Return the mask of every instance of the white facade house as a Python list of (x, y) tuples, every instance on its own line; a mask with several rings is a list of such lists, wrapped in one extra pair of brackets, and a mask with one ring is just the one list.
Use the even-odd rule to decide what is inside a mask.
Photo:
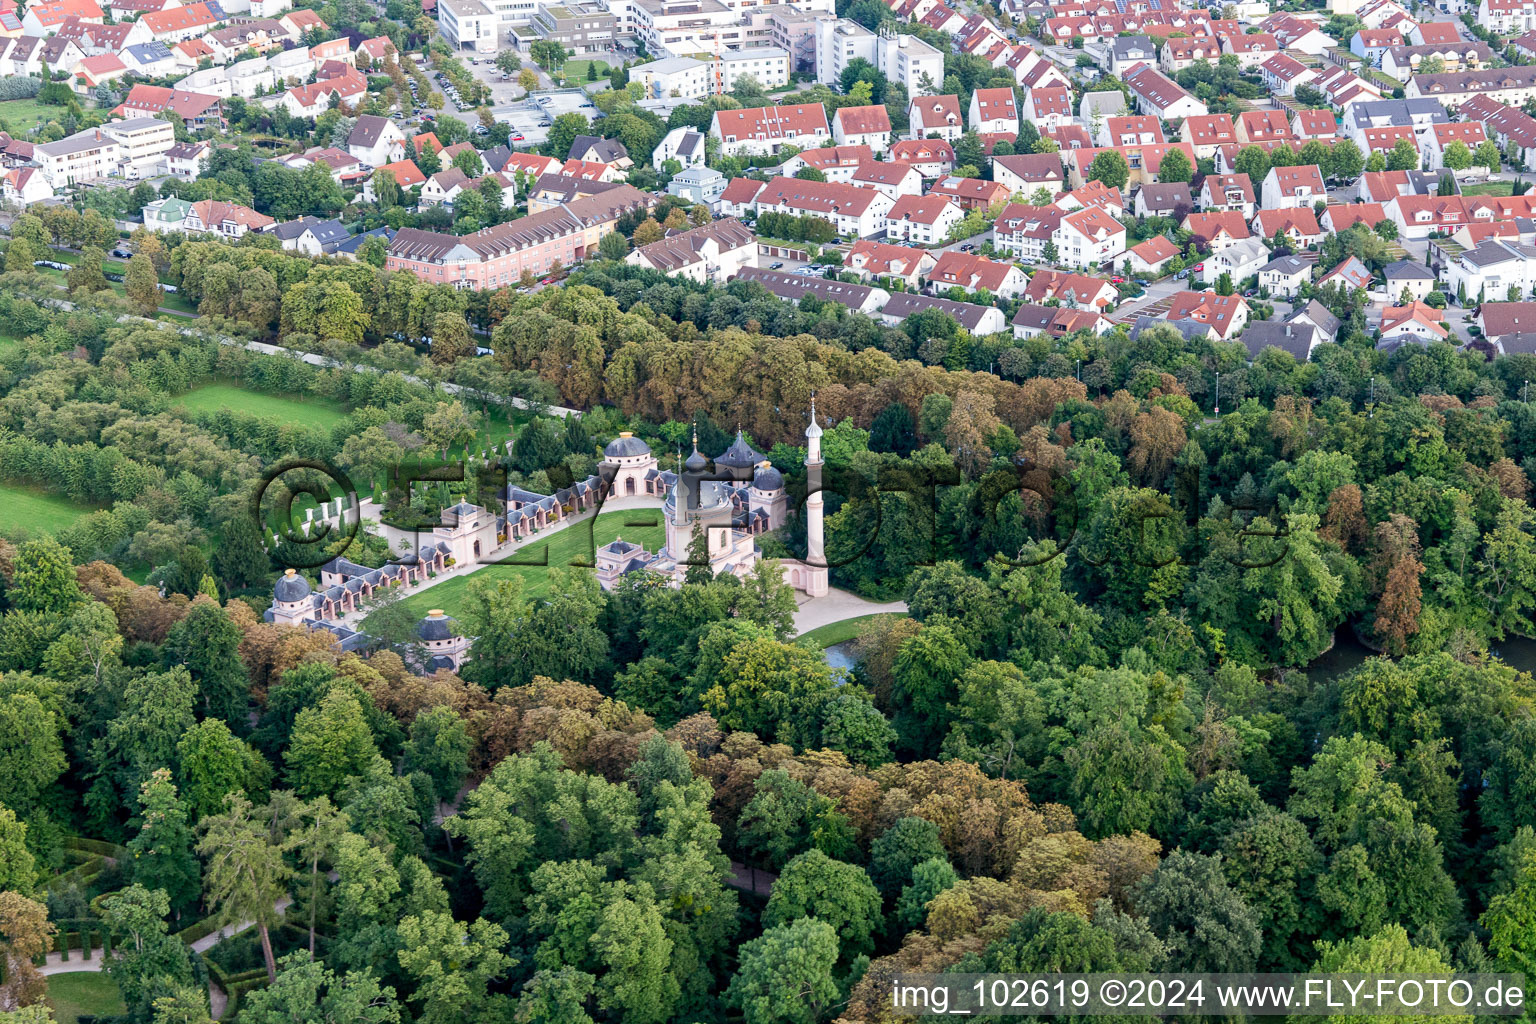
[(39, 145), (34, 148), (34, 158), (51, 187), (57, 190), (87, 179), (116, 175), (121, 165), (123, 148), (116, 138), (102, 129), (85, 130), (53, 143)]
[(754, 233), (737, 219), (725, 219), (672, 235), (661, 240), (635, 249), (626, 256), (625, 263), (659, 270), (671, 277), (683, 277), (702, 283), (723, 284), (737, 276), (743, 267), (756, 266), (757, 246)]
[(1214, 251), (1205, 258), (1201, 279), (1206, 285), (1214, 285), (1224, 273), (1230, 274), (1231, 281), (1235, 286), (1250, 277), (1256, 277), (1261, 269), (1270, 261), (1270, 252), (1261, 240), (1253, 238), (1238, 240), (1218, 251)]
[(653, 168), (659, 172), (668, 160), (675, 160), (685, 169), (692, 167), (701, 167), (705, 164), (706, 150), (704, 134), (691, 127), (685, 126), (670, 130), (652, 153)]
[(817, 103), (715, 111), (710, 132), (721, 142), (721, 152), (728, 156), (749, 155), (766, 155), (778, 152), (786, 144), (802, 149), (818, 147), (832, 138), (824, 107)]
[(1326, 186), (1320, 170), (1316, 165), (1271, 168), (1264, 179), (1261, 188), (1262, 209), (1286, 209), (1309, 208), (1317, 202), (1327, 200)]
[(438, 17), (439, 29), (444, 37), (455, 49), (487, 54), (494, 53), (498, 46), (500, 18), (480, 0), (438, 0)]
[(937, 89), (943, 81), (943, 53), (915, 35), (888, 33), (880, 35), (876, 49), (876, 68), (891, 81), (900, 82), (904, 87), (908, 96), (915, 96)]
[(964, 213), (959, 204), (947, 197), (930, 195), (926, 196), (908, 196), (898, 200), (887, 212), (886, 223), (887, 238), (894, 241), (906, 241), (921, 244), (935, 244), (943, 241), (954, 227), (964, 219)]
[(121, 173), (126, 177), (138, 179), (166, 172), (166, 155), (176, 144), (174, 128), (169, 122), (150, 117), (137, 117), (103, 124), (101, 131), (118, 141), (120, 148), (118, 158)]
[[(1481, 295), (1491, 302), (1505, 301), (1511, 286), (1518, 288), (1521, 296), (1529, 295), (1536, 286), (1536, 247), (1511, 241), (1487, 241), (1452, 258), (1443, 270), (1448, 292), (1466, 295), (1469, 302), (1476, 302)], [(1399, 296), (1393, 295), (1390, 299), (1395, 302)]]

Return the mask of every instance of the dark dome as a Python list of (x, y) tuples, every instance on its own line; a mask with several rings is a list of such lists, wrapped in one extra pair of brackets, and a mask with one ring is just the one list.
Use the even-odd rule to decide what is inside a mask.
[(289, 568), (283, 576), (279, 578), (274, 587), (274, 596), (276, 601), (285, 603), (300, 601), (311, 594), (311, 587), (306, 578), (297, 574), (295, 570)]
[(685, 469), (696, 473), (704, 471), (708, 465), (708, 459), (695, 449), (685, 462)]
[(758, 490), (766, 491), (781, 490), (784, 486), (784, 480), (781, 472), (769, 464), (759, 465), (754, 477), (753, 484)]
[(455, 636), (453, 626), (455, 619), (438, 609), (433, 609), (418, 624), (416, 630), (418, 637), (423, 641), (427, 642), (447, 640)]
[(604, 455), (608, 457), (629, 457), (650, 455), (652, 451), (644, 441), (627, 432), (623, 432), (604, 448)]
[(764, 456), (750, 447), (745, 440), (742, 432), (738, 431), (735, 441), (727, 450), (715, 459), (717, 465), (738, 469), (750, 469), (764, 461)]

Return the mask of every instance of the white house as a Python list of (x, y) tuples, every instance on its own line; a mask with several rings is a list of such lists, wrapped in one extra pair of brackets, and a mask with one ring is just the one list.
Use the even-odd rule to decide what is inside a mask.
[(770, 180), (758, 193), (752, 203), (758, 213), (777, 212), (800, 216), (811, 216), (829, 221), (841, 236), (859, 238), (872, 236), (887, 227), (887, 215), (893, 206), (893, 199), (878, 190), (830, 182), (816, 182), (783, 177)]
[(952, 144), (960, 138), (965, 129), (957, 95), (923, 96), (912, 99), (909, 103), (909, 139), (921, 139), (936, 136)]
[(1223, 273), (1227, 273), (1235, 287), (1250, 277), (1256, 277), (1261, 269), (1270, 261), (1270, 252), (1261, 240), (1253, 238), (1239, 240), (1218, 251), (1214, 251), (1204, 259), (1204, 269), (1201, 273), (1201, 279), (1205, 284), (1214, 285)]
[(837, 111), (833, 123), (833, 137), (838, 145), (868, 145), (872, 151), (883, 151), (889, 142), (892, 128), (888, 113), (883, 104), (842, 108)]
[(52, 143), (37, 145), (34, 149), (34, 158), (51, 187), (56, 190), (88, 179), (115, 175), (119, 172), (123, 152), (121, 144), (113, 135), (99, 128), (85, 130)]
[(653, 168), (660, 172), (667, 161), (676, 160), (684, 170), (691, 167), (701, 167), (705, 164), (706, 150), (704, 134), (691, 127), (684, 126), (669, 131), (653, 152)]
[(670, 277), (683, 277), (702, 283), (723, 284), (737, 276), (744, 267), (756, 266), (757, 243), (754, 233), (737, 219), (727, 218), (671, 235), (658, 241), (635, 249), (626, 256), (625, 262), (637, 266), (648, 267), (664, 272)]
[(1297, 294), (1302, 284), (1310, 280), (1313, 264), (1294, 255), (1277, 258), (1264, 265), (1258, 272), (1258, 284), (1261, 289), (1266, 289), (1272, 296), (1289, 297)]
[(969, 113), (970, 129), (981, 134), (996, 133), (1019, 133), (1019, 122), (1018, 111), (1013, 89), (1009, 88), (977, 89), (972, 94)]
[(815, 147), (832, 138), (824, 107), (820, 103), (715, 111), (710, 132), (721, 142), (721, 152), (728, 156), (773, 154), (788, 144), (802, 149)]
[(1319, 167), (1315, 165), (1301, 165), (1297, 166), (1271, 168), (1264, 179), (1261, 189), (1262, 204), (1265, 209), (1292, 209), (1305, 207), (1310, 208), (1314, 203), (1327, 200), (1326, 186)]
[(1070, 266), (1091, 267), (1112, 263), (1126, 251), (1127, 232), (1124, 226), (1101, 207), (1086, 207), (1063, 216), (1054, 234), (1061, 264)]
[(121, 173), (126, 177), (138, 179), (164, 173), (167, 153), (176, 145), (174, 127), (168, 122), (154, 117), (137, 117), (105, 123), (100, 130), (118, 141), (120, 148), (118, 159)]
[(376, 115), (363, 115), (358, 117), (355, 125), (348, 137), (347, 152), (368, 167), (378, 167), (402, 159), (405, 151), (405, 134), (392, 120)]
[(943, 241), (954, 227), (964, 219), (964, 213), (959, 204), (944, 196), (927, 195), (923, 196), (907, 196), (897, 200), (887, 213), (886, 222), (887, 238), (896, 241), (907, 241), (920, 244), (935, 244)]

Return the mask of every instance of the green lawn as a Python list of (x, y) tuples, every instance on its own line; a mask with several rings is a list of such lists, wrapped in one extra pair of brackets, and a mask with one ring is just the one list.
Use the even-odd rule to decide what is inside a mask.
[(819, 649), (824, 649), (859, 637), (872, 620), (885, 616), (907, 617), (905, 613), (891, 613), (887, 612), (860, 616), (828, 624), (809, 631), (797, 637), (797, 642), (807, 643)]
[(75, 1024), (81, 1016), (110, 1016), (126, 1013), (126, 1008), (116, 985), (105, 972), (70, 972), (49, 976), (47, 1000), (52, 1005), (57, 1024)]
[(610, 65), (605, 61), (599, 59), (595, 60), (579, 59), (581, 60), (569, 60), (562, 70), (563, 76), (573, 85), (581, 85), (587, 83), (588, 66), (596, 65), (599, 78), (605, 77), (610, 69)]
[[(602, 546), (621, 536), (654, 552), (664, 543), (665, 530), (659, 508), (610, 512), (600, 515), (595, 522), (583, 520), (553, 532), (546, 543), (542, 534), (507, 556), (524, 563), (536, 563), (547, 558), (547, 564), (502, 564), (488, 565), (470, 574), (455, 577), (407, 598), (404, 603), (414, 616), (423, 617), (432, 609), (442, 609), (452, 616), (460, 615), (471, 580), (494, 579), (516, 575), (523, 578), (525, 597), (539, 597), (548, 591), (550, 570), (567, 567), (577, 561), (591, 561), (591, 544)], [(655, 525), (630, 525), (651, 523)]]
[(62, 120), (67, 114), (66, 108), (59, 106), (51, 106), (40, 104), (34, 99), (0, 101), (0, 123), (8, 124), (14, 133), (19, 135), (33, 128), (39, 121)]
[(334, 426), (346, 418), (347, 414), (338, 404), (316, 398), (269, 394), (251, 390), (229, 382), (205, 385), (183, 394), (176, 400), (178, 405), (190, 412), (212, 412), (229, 409), (262, 417), (311, 424), (326, 428)]
[(12, 534), (22, 529), (34, 534), (56, 532), (93, 511), (89, 506), (77, 505), (66, 499), (38, 489), (19, 484), (0, 483), (0, 534)]
[(1495, 196), (1509, 196), (1513, 194), (1513, 183), (1508, 181), (1493, 181), (1477, 185), (1467, 186), (1462, 189), (1462, 194), (1468, 196), (1490, 195)]

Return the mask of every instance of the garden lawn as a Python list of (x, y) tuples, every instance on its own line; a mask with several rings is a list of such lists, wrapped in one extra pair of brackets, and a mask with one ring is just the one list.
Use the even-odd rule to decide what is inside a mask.
[(124, 1014), (126, 1010), (117, 986), (108, 974), (101, 972), (67, 972), (48, 977), (47, 999), (53, 1008), (57, 1024), (75, 1024), (82, 1017), (103, 1017)]
[(77, 505), (65, 498), (21, 484), (0, 483), (0, 534), (11, 534), (23, 529), (34, 534), (55, 532), (70, 525), (76, 520), (94, 511), (91, 507)]
[(318, 398), (277, 395), (254, 391), (232, 383), (218, 383), (201, 386), (185, 393), (176, 400), (177, 404), (189, 412), (214, 412), (224, 409), (231, 409), (260, 417), (305, 423), (329, 429), (344, 420), (348, 414), (338, 404)]
[(1493, 181), (1485, 183), (1463, 187), (1462, 194), (1466, 196), (1478, 196), (1482, 195), (1501, 196), (1509, 196), (1513, 194), (1513, 182), (1505, 181)]
[(34, 127), (39, 121), (62, 120), (67, 114), (66, 107), (41, 104), (34, 99), (0, 101), (0, 121), (10, 125), (14, 133), (21, 134)]
[(582, 59), (567, 61), (562, 70), (562, 75), (573, 85), (582, 85), (587, 83), (588, 66), (596, 65), (599, 78), (606, 77), (611, 66), (603, 60), (592, 60)]
[[(539, 562), (547, 551), (547, 565), (527, 565), (495, 564), (485, 566), (470, 574), (456, 576), (407, 598), (404, 604), (414, 616), (423, 617), (432, 609), (441, 609), (457, 617), (465, 605), (470, 581), (520, 576), (524, 582), (524, 597), (535, 598), (547, 593), (551, 571), (568, 567), (575, 561), (592, 561), (592, 546), (601, 547), (621, 535), (628, 541), (640, 544), (654, 552), (664, 543), (665, 531), (660, 508), (617, 511), (601, 514), (595, 521), (584, 519), (552, 532), (545, 530), (507, 556), (523, 562)], [(629, 525), (636, 522), (656, 525)]]
[(872, 620), (886, 616), (907, 617), (905, 613), (886, 612), (860, 616), (827, 624), (802, 634), (796, 638), (797, 642), (806, 643), (821, 650), (858, 638), (863, 633)]

